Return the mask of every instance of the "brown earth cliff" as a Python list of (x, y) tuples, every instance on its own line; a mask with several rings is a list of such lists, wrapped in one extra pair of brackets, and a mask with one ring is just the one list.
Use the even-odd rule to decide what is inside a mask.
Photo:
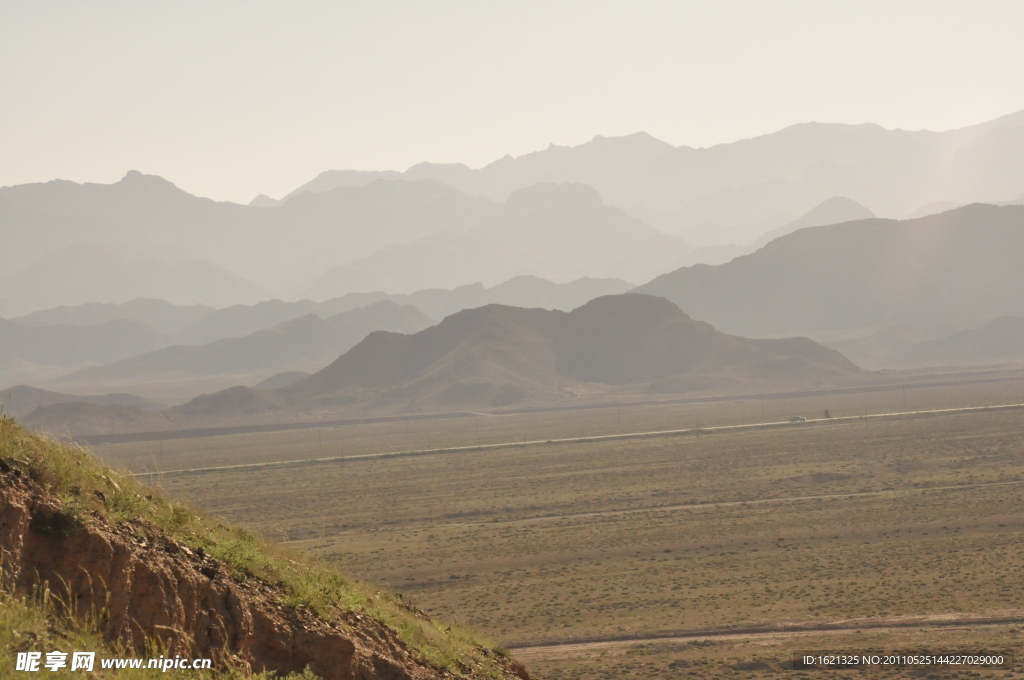
[[(142, 656), (148, 641), (158, 640), (164, 654), (211, 658), (220, 666), (230, 665), (255, 671), (300, 672), (306, 667), (325, 680), (422, 680), (460, 677), (446, 669), (438, 668), (417, 657), (399, 638), (396, 632), (369, 616), (353, 611), (340, 613), (330, 624), (309, 610), (285, 605), (279, 592), (259, 579), (229, 574), (223, 563), (177, 542), (156, 527), (139, 520), (112, 524), (101, 521), (72, 525), (62, 501), (5, 464), (0, 475), (0, 539), (5, 584), (26, 595), (44, 584), (79, 616), (93, 617), (104, 637)], [(521, 665), (483, 649), (511, 678), (530, 678)], [(464, 677), (476, 677), (474, 669), (466, 667)]]

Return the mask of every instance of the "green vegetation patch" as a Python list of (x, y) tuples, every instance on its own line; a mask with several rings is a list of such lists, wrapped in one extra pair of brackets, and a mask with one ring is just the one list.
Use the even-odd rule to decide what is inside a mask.
[[(429, 662), (462, 675), (470, 666), (485, 677), (503, 677), (503, 672), (484, 649), (496, 646), (463, 629), (446, 626), (423, 615), (397, 596), (349, 579), (326, 563), (267, 540), (247, 530), (205, 516), (190, 504), (174, 500), (161, 490), (143, 486), (133, 475), (106, 467), (83, 448), (50, 440), (25, 430), (11, 418), (0, 416), (0, 457), (9, 467), (28, 477), (61, 499), (65, 507), (62, 516), (45, 520), (46, 526), (32, 527), (45, 533), (67, 534), (92, 523), (151, 523), (182, 543), (222, 561), (234, 577), (254, 577), (278, 588), (286, 605), (309, 609), (328, 622), (344, 611), (363, 612), (395, 630), (402, 640)], [(11, 620), (32, 620), (39, 624), (52, 618), (52, 608), (42, 607), (37, 600), (16, 598), (4, 593), (3, 616)], [(3, 640), (6, 649), (17, 648), (12, 636)], [(79, 631), (66, 621), (57, 631)], [(26, 625), (3, 624), (21, 632)]]

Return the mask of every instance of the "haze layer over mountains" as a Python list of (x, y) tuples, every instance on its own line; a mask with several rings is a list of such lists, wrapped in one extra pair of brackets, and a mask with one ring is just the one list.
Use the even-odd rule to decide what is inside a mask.
[[(411, 293), (426, 288), (451, 288), (478, 282), (489, 287), (518, 275), (535, 275), (561, 284), (582, 277), (625, 279), (637, 285), (686, 263), (725, 261), (833, 198), (844, 197), (871, 214), (895, 219), (969, 203), (1011, 201), (1024, 190), (1024, 112), (948, 133), (889, 131), (875, 125), (801, 124), (768, 135), (703, 149), (674, 147), (642, 133), (619, 138), (599, 138), (575, 147), (555, 147), (516, 158), (506, 157), (475, 171), (460, 165), (420, 164), (404, 172), (328, 171), (294, 191), (280, 203), (265, 197), (246, 207), (192, 196), (162, 178), (131, 172), (115, 185), (76, 184), (65, 180), (0, 188), (0, 313), (5, 318), (55, 306), (99, 302), (122, 303), (140, 297), (220, 307), (275, 298), (325, 300), (353, 292)], [(731, 244), (741, 249), (697, 252), (693, 250)]]
[(246, 206), (193, 197), (164, 179), (133, 172), (114, 185), (80, 185), (64, 181), (0, 188), (0, 236), (12, 247), (0, 250), (0, 385), (7, 385), (7, 408), (28, 409), (34, 423), (99, 431), (115, 419), (137, 428), (187, 427), (210, 419), (307, 418), (314, 413), (416, 413), (459, 408), (491, 409), (658, 394), (730, 393), (792, 386), (850, 385), (885, 378), (860, 369), (904, 369), (1014, 363), (1024, 358), (1024, 166), (1019, 163), (1024, 112), (962, 130), (942, 133), (887, 131), (876, 126), (800, 125), (763, 137), (706, 149), (675, 148), (641, 134), (499, 160), (480, 170), (423, 163), (403, 173), (327, 172), (278, 202), (265, 196)]

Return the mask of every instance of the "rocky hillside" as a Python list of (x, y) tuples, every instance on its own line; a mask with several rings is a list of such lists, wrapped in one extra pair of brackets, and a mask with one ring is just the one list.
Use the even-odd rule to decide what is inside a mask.
[[(84, 450), (65, 447), (26, 432), (8, 418), (0, 418), (0, 546), (3, 556), (3, 592), (0, 608), (23, 611), (62, 605), (52, 611), (51, 636), (72, 619), (127, 655), (144, 656), (157, 647), (166, 655), (212, 658), (215, 676), (270, 671), (281, 674), (310, 672), (324, 679), (529, 679), (528, 673), (501, 650), (485, 646), (471, 636), (434, 621), (404, 599), (351, 582), (325, 566), (265, 542), (239, 528), (208, 520), (191, 508), (101, 466)], [(0, 641), (5, 642), (5, 665), (20, 651), (37, 651), (37, 636), (19, 635), (10, 616), (0, 616)], [(38, 598), (47, 588), (51, 596)]]

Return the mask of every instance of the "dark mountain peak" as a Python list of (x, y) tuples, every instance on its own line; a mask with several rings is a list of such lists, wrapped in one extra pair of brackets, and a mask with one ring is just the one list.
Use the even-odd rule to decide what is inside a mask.
[(570, 316), (580, 319), (593, 319), (595, 322), (610, 326), (682, 320), (694, 321), (677, 306), (665, 298), (641, 293), (626, 293), (618, 295), (607, 295), (596, 298), (573, 310)]
[(459, 311), (446, 317), (436, 327), (438, 335), (444, 335), (459, 343), (483, 323), (492, 320), (508, 321), (516, 323), (531, 319), (535, 321), (552, 314), (565, 314), (565, 312), (537, 309), (529, 309), (501, 304), (494, 303)]
[[(447, 404), (479, 402), (509, 404), (513, 394), (550, 393), (567, 380), (612, 385), (656, 381), (689, 374), (761, 377), (771, 374), (775, 380), (793, 380), (795, 375), (839, 375), (858, 370), (840, 354), (806, 339), (760, 341), (724, 335), (706, 323), (693, 320), (668, 300), (647, 295), (628, 294), (598, 298), (568, 313), (494, 304), (461, 311), (445, 318), (440, 324), (411, 335), (376, 331), (324, 369), (278, 392), (283, 400), (297, 402), (354, 389), (386, 390), (381, 399), (438, 399)], [(786, 374), (793, 366), (800, 368), (792, 375)]]

